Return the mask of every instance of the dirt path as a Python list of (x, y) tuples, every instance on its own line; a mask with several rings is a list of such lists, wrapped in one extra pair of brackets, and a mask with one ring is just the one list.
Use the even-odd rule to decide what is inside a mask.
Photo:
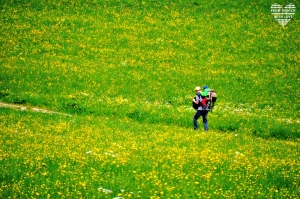
[(30, 107), (21, 105), (5, 103), (4, 102), (0, 102), (0, 107), (4, 107), (14, 109), (25, 111), (27, 110), (28, 111), (40, 112), (48, 114), (56, 114), (68, 116), (72, 116), (73, 115), (57, 112), (53, 111), (40, 108), (36, 107)]

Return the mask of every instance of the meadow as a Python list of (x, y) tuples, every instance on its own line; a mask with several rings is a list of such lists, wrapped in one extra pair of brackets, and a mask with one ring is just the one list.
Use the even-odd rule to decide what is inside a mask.
[[(73, 116), (23, 111), (0, 107), (0, 198), (7, 198), (284, 198), (300, 198), (300, 158), (299, 79), (300, 47), (299, 14), (298, 10), (291, 21), (284, 28), (273, 18), (270, 8), (273, 3), (284, 5), (291, 3), (300, 8), (299, 2), (274, 1), (189, 1), (185, 0), (169, 1), (112, 1), (30, 0), (10, 1), (0, 0), (0, 101), (32, 107), (39, 107)], [(193, 130), (192, 119), (195, 112), (191, 106), (195, 86), (205, 86), (216, 89), (218, 100), (213, 112), (209, 113), (209, 133)]]

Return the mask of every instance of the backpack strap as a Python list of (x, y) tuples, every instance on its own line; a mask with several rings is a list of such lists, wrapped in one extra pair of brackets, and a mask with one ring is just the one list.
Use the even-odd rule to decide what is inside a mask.
[(200, 104), (202, 99), (201, 94), (195, 94), (197, 95), (199, 99), (199, 102)]

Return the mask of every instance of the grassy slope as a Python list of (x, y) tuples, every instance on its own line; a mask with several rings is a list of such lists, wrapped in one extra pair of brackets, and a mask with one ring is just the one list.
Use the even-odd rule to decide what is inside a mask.
[[(17, 111), (2, 109), (0, 128), (6, 133), (0, 134), (1, 154), (0, 169), (1, 173), (0, 196), (4, 198), (11, 197), (44, 197), (56, 198), (67, 197), (76, 198), (81, 196), (85, 198), (112, 198), (117, 196), (127, 198), (171, 198), (230, 198), (238, 196), (244, 198), (299, 198), (299, 142), (259, 139), (245, 134), (212, 132), (204, 134), (182, 128), (165, 125), (151, 124), (142, 124), (129, 120), (90, 116), (65, 116)], [(111, 190), (113, 192), (105, 195), (100, 187)]]
[[(257, 139), (247, 135), (251, 133), (264, 137), (299, 137), (299, 11), (284, 29), (274, 20), (270, 12), (271, 1), (221, 1), (205, 1), (197, 3), (182, 1), (174, 3), (150, 1), (105, 2), (83, 3), (79, 1), (34, 1), (0, 1), (1, 8), (0, 23), (1, 32), (0, 41), (0, 101), (20, 103), (76, 114), (73, 118), (18, 112), (1, 109), (1, 142), (1, 166), (4, 182), (1, 186), (3, 195), (20, 194), (11, 185), (27, 191), (26, 185), (32, 184), (29, 195), (46, 194), (49, 187), (55, 190), (51, 195), (58, 198), (61, 190), (65, 196), (71, 190), (75, 197), (84, 192), (89, 196), (100, 196), (93, 191), (100, 186), (113, 189), (115, 194), (124, 187), (128, 193), (143, 190), (144, 197), (160, 195), (160, 191), (178, 198), (183, 195), (187, 197), (196, 197), (200, 182), (203, 197), (244, 195), (250, 197), (257, 197), (258, 192), (270, 197), (296, 197), (299, 188), (298, 142)], [(216, 89), (219, 96), (217, 107), (210, 117), (210, 128), (218, 131), (207, 135), (195, 134), (191, 129), (191, 118), (195, 112), (189, 108), (194, 86), (205, 84)], [(117, 169), (114, 162), (104, 158), (107, 151), (122, 153), (121, 168)], [(84, 159), (87, 150), (102, 154), (95, 159)], [(48, 173), (51, 180), (33, 183)], [(145, 167), (132, 173), (141, 162), (146, 162)], [(22, 172), (7, 169), (11, 165), (16, 165)], [(182, 186), (189, 182), (193, 184), (183, 191)], [(254, 181), (243, 181), (245, 174)], [(86, 188), (79, 184), (84, 182), (92, 187)], [(40, 162), (49, 166), (43, 171)], [(240, 152), (247, 156), (238, 157), (235, 152)], [(83, 169), (87, 175), (80, 181)], [(61, 185), (67, 178), (70, 185)], [(172, 176), (168, 175), (169, 170), (178, 175)], [(232, 131), (221, 135), (219, 131)], [(193, 150), (191, 157), (185, 154)], [(62, 166), (69, 161), (72, 165)], [(235, 165), (234, 158), (240, 159)], [(13, 183), (14, 178), (21, 180)], [(99, 173), (89, 168), (94, 167)], [(33, 159), (28, 155), (35, 154)], [(43, 155), (50, 151), (49, 156)], [(59, 187), (65, 187), (58, 192)]]
[[(242, 118), (249, 112), (253, 115), (243, 121), (247, 123), (255, 123), (257, 113), (266, 119), (271, 118), (292, 120), (294, 126), (287, 129), (298, 129), (299, 107), (299, 66), (299, 38), (298, 14), (284, 29), (275, 21), (270, 13), (269, 3), (250, 2), (244, 3), (215, 2), (191, 3), (187, 2), (175, 3), (132, 3), (72, 3), (67, 1), (49, 3), (42, 1), (33, 3), (14, 2), (2, 4), (1, 26), (3, 34), (1, 38), (1, 97), (3, 101), (14, 102), (24, 102), (34, 105), (43, 106), (60, 111), (93, 113), (99, 115), (116, 115), (120, 117), (128, 117), (143, 121), (149, 118), (156, 122), (176, 123), (188, 127), (190, 123), (188, 111), (178, 114), (177, 110), (189, 106), (194, 86), (207, 84), (219, 93), (218, 110), (229, 112), (226, 107), (234, 107), (243, 112)], [(220, 122), (213, 129), (229, 129)], [(239, 120), (228, 125), (241, 129)], [(228, 119), (220, 116), (221, 121)], [(277, 122), (271, 119), (270, 124)], [(150, 108), (145, 103), (150, 104)]]

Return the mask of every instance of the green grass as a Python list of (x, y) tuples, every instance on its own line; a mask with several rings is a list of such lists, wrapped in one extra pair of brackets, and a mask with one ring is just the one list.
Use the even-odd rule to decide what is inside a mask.
[[(274, 3), (285, 5), (291, 2), (282, 1), (167, 1), (67, 1), (26, 0), (18, 1), (0, 1), (0, 101), (32, 107), (38, 107), (73, 115), (72, 117), (11, 110), (1, 107), (0, 190), (0, 198), (41, 197), (59, 198), (63, 197), (106, 198), (120, 197), (133, 198), (293, 198), (299, 197), (299, 141), (300, 135), (299, 110), (299, 23), (300, 15), (297, 9), (293, 19), (283, 28), (271, 15), (270, 7)], [(209, 114), (209, 134), (194, 133), (192, 125), (193, 110), (191, 106), (195, 86), (205, 86), (214, 87), (219, 97), (214, 111)], [(105, 194), (99, 187), (110, 189), (112, 193)], [(299, 2), (292, 2), (298, 8)]]
[[(63, 197), (106, 198), (120, 197), (129, 198), (172, 198), (217, 198), (235, 197), (276, 198), (287, 197), (293, 198), (299, 196), (299, 142), (259, 139), (246, 133), (226, 132), (195, 133), (192, 129), (182, 128), (170, 125), (144, 124), (130, 120), (92, 116), (66, 116), (8, 110), (3, 108), (1, 119), (1, 128), (5, 133), (1, 135), (1, 196), (5, 198), (10, 197), (44, 197), (59, 198)], [(112, 193), (105, 194), (101, 188), (111, 190)]]

